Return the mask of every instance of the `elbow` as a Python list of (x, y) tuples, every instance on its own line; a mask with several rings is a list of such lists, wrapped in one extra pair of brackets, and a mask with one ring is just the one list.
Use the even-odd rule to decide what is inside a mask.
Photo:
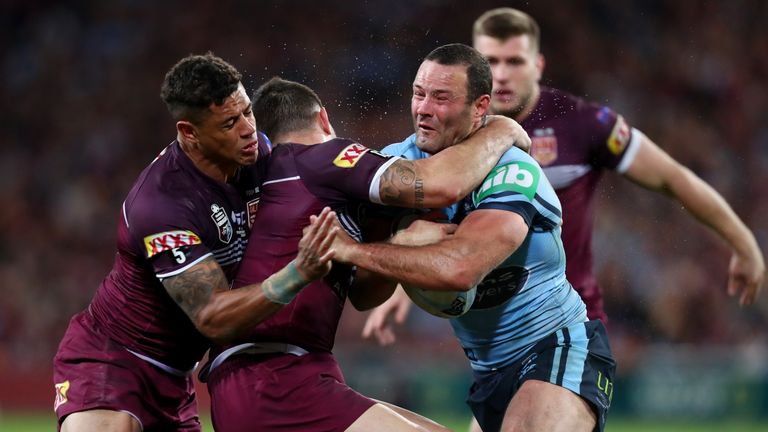
[(483, 275), (479, 274), (475, 269), (465, 264), (454, 264), (450, 266), (450, 270), (443, 273), (443, 278), (442, 285), (446, 290), (455, 291), (461, 291), (465, 292), (470, 290), (477, 286), (482, 281)]
[(456, 186), (451, 185), (444, 188), (441, 194), (441, 199), (444, 201), (438, 205), (432, 207), (448, 207), (460, 201), (469, 194), (470, 190), (464, 190)]
[(212, 316), (201, 311), (198, 316), (195, 322), (195, 326), (201, 334), (209, 340), (216, 344), (223, 345), (230, 343), (234, 340), (237, 335), (233, 328), (223, 325)]
[(434, 191), (426, 191), (425, 194), (426, 198), (424, 207), (433, 208), (448, 207), (464, 198), (470, 192), (454, 185), (444, 185), (444, 186)]

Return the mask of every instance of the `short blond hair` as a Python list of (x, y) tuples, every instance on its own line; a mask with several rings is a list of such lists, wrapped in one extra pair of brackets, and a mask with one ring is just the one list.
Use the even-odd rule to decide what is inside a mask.
[(503, 41), (511, 37), (524, 35), (528, 35), (531, 40), (531, 47), (534, 51), (538, 52), (540, 45), (540, 30), (536, 21), (529, 15), (519, 10), (507, 7), (489, 10), (484, 13), (474, 22), (473, 29), (473, 41), (479, 36), (488, 36)]

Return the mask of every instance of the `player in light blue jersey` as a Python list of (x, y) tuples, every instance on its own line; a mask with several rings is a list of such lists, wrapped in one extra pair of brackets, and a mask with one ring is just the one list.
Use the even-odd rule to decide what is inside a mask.
[[(613, 390), (612, 383), (615, 366), (601, 321), (587, 321), (585, 305), (565, 278), (565, 258), (559, 232), (562, 220), (560, 203), (538, 164), (526, 153), (514, 147), (506, 153), (476, 192), (446, 212), (454, 226), (420, 221), (394, 237), (389, 243), (366, 243), (340, 242), (335, 245), (337, 260), (352, 263), (408, 284), (431, 290), (467, 290), (478, 286), (474, 305), (464, 316), (450, 320), (472, 366), (474, 381), (467, 401), (484, 431), (513, 430), (580, 431), (603, 430)], [(450, 44), (430, 52), (420, 67), (413, 85), (412, 112), (416, 134), (405, 141), (388, 147), (384, 151), (415, 159), (423, 158), (449, 147), (481, 127), (489, 106), (491, 86), (490, 67), (478, 52), (466, 45)]]
[[(469, 313), (450, 321), (475, 371), (484, 372), (503, 367), (519, 359), (534, 343), (550, 334), (550, 330), (581, 323), (587, 320), (583, 302), (565, 278), (565, 257), (560, 237), (561, 213), (560, 203), (552, 187), (543, 175), (541, 168), (528, 154), (516, 147), (506, 152), (479, 188), (457, 206), (444, 210), (451, 222), (460, 223), (468, 213), (478, 209), (494, 209), (514, 212), (522, 216), (530, 228), (524, 243), (485, 277), (478, 287), (476, 299)], [(430, 156), (418, 148), (413, 135), (401, 143), (390, 145), (384, 149), (384, 153), (402, 156), (409, 159), (420, 159)], [(506, 301), (515, 296), (514, 301)]]

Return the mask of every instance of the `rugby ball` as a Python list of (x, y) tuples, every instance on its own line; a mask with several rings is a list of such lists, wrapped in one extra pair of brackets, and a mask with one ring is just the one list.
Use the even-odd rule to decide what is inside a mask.
[(422, 309), (431, 314), (443, 318), (456, 318), (466, 313), (471, 307), (475, 298), (477, 287), (473, 287), (470, 291), (444, 291), (426, 290), (413, 286), (402, 284), (404, 290), (413, 302)]

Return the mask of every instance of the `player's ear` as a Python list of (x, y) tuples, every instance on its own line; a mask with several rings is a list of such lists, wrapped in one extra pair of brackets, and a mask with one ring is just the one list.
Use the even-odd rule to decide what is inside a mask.
[(473, 116), (476, 119), (480, 119), (489, 113), (490, 101), (491, 100), (490, 95), (486, 94), (478, 97), (473, 103)]
[(188, 142), (197, 142), (197, 131), (194, 125), (187, 121), (181, 120), (176, 123), (177, 132), (181, 138)]
[(536, 81), (538, 82), (541, 78), (542, 77), (546, 62), (543, 54), (539, 53), (537, 56), (535, 63), (535, 66), (537, 70), (538, 74)]
[(329, 135), (333, 134), (333, 129), (330, 123), (327, 111), (326, 111), (325, 107), (321, 107), (318, 116), (318, 123), (325, 134)]

